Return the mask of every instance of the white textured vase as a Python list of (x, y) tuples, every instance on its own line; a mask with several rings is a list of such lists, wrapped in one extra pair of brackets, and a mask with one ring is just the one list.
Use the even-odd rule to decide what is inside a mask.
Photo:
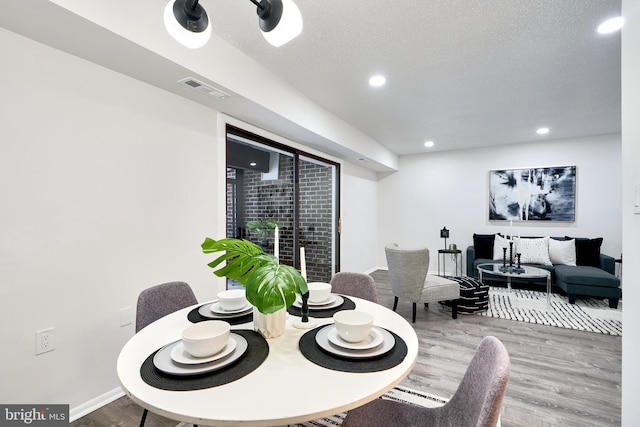
[(280, 336), (284, 333), (286, 325), (286, 318), (287, 310), (284, 308), (274, 313), (268, 314), (262, 314), (255, 306), (253, 309), (253, 318), (254, 330), (260, 333), (265, 339), (274, 338)]

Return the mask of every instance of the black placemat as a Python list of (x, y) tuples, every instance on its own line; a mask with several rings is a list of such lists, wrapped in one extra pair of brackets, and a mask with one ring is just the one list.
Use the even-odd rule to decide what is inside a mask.
[[(317, 318), (328, 318), (333, 316), (336, 312), (344, 310), (351, 310), (355, 309), (355, 303), (350, 299), (342, 295), (344, 302), (339, 306), (328, 309), (314, 310), (309, 310), (309, 316)], [(288, 313), (295, 316), (301, 317), (301, 309), (292, 305), (288, 310)]]
[(148, 384), (161, 389), (175, 391), (181, 391), (196, 390), (218, 386), (237, 380), (250, 373), (260, 366), (269, 354), (269, 347), (267, 342), (259, 333), (249, 330), (233, 330), (232, 332), (241, 335), (247, 340), (248, 348), (244, 355), (235, 362), (219, 370), (194, 376), (178, 376), (170, 375), (158, 370), (153, 363), (153, 358), (159, 349), (152, 353), (143, 363), (140, 369), (141, 378)]
[(188, 313), (187, 317), (190, 322), (195, 323), (211, 320), (222, 320), (227, 322), (231, 325), (237, 325), (253, 321), (253, 311), (238, 317), (228, 316), (223, 317), (225, 318), (217, 317), (206, 317), (200, 314), (199, 310), (202, 306), (208, 304), (204, 304), (192, 310)]
[(312, 330), (304, 334), (299, 341), (299, 348), (303, 355), (309, 360), (316, 364), (329, 369), (347, 372), (375, 372), (385, 370), (396, 366), (402, 362), (406, 356), (408, 351), (407, 346), (403, 339), (391, 331), (388, 331), (395, 337), (395, 346), (388, 352), (375, 358), (367, 359), (351, 359), (328, 353), (321, 348), (316, 342), (316, 334), (327, 325), (323, 325)]

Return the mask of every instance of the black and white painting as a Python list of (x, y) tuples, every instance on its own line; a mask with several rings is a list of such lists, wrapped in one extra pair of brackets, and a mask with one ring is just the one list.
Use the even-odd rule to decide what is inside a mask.
[(575, 216), (576, 166), (563, 166), (559, 167), (500, 170), (490, 171), (490, 185), (489, 220), (538, 221), (563, 221), (574, 222)]

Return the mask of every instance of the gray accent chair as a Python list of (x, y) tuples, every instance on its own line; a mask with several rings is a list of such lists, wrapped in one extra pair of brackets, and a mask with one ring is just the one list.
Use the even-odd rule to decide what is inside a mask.
[(428, 274), (430, 257), (428, 248), (408, 249), (401, 249), (397, 244), (393, 243), (385, 247), (388, 270), (394, 299), (393, 312), (397, 307), (398, 299), (409, 300), (413, 305), (412, 323), (416, 321), (416, 303), (424, 303), (426, 308), (430, 302), (449, 301), (452, 309), (452, 318), (457, 319), (457, 302), (460, 297), (460, 288), (458, 282), (440, 276)]
[(427, 408), (384, 399), (378, 399), (349, 411), (341, 427), (395, 427), (425, 426), (478, 427), (493, 427), (497, 425), (510, 373), (510, 361), (508, 353), (503, 344), (495, 337), (487, 336), (480, 343), (453, 397), (443, 407)]
[(374, 302), (378, 303), (376, 284), (373, 278), (368, 274), (352, 272), (337, 272), (332, 278), (330, 282), (332, 288), (332, 292), (340, 294), (352, 296)]
[[(137, 302), (136, 321), (136, 333), (151, 323), (167, 315), (184, 308), (197, 304), (198, 302), (190, 286), (184, 282), (176, 281), (178, 282), (170, 282), (153, 286), (144, 290), (139, 294)], [(148, 410), (144, 409), (140, 423), (140, 427), (144, 426), (146, 418), (148, 414)]]

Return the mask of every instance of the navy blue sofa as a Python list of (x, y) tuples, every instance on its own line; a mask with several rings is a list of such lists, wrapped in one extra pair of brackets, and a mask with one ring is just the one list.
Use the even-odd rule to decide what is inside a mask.
[[(595, 266), (596, 262), (592, 262), (593, 265), (580, 265), (580, 255), (578, 255), (578, 266), (528, 264), (551, 271), (552, 284), (558, 285), (567, 295), (570, 303), (574, 305), (577, 295), (591, 296), (601, 298), (608, 298), (610, 308), (617, 308), (619, 300), (622, 295), (619, 278), (615, 276), (615, 259), (611, 256), (599, 253), (599, 266)], [(478, 278), (477, 264), (492, 262), (501, 262), (488, 258), (477, 257), (475, 246), (469, 246), (466, 251), (466, 264), (467, 276)], [(590, 242), (594, 240), (585, 238), (576, 238), (576, 244)], [(534, 281), (530, 282), (545, 285), (543, 281)], [(551, 237), (558, 240), (564, 240), (564, 237)], [(491, 277), (497, 281), (505, 278), (496, 277)], [(484, 251), (484, 256), (488, 255), (485, 248), (479, 252)], [(518, 279), (512, 279), (512, 283), (518, 283)]]

